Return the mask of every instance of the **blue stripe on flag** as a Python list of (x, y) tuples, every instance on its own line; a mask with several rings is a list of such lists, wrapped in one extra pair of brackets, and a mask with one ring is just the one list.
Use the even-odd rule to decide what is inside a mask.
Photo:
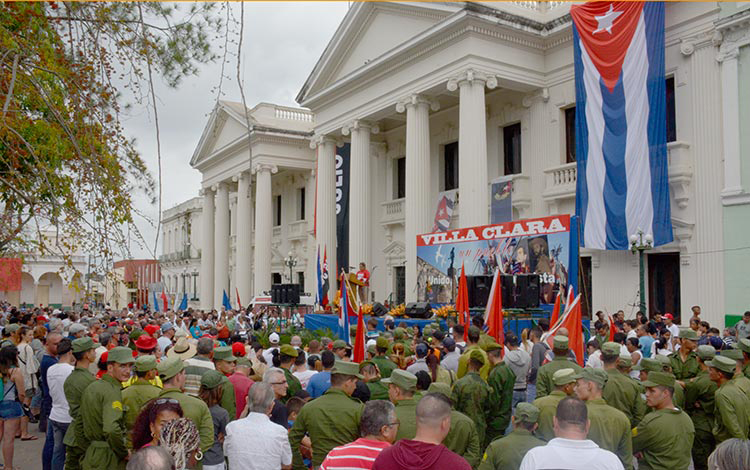
[[(576, 135), (577, 184), (576, 213), (582, 221), (582, 227), (585, 223), (589, 197), (586, 176), (588, 149), (588, 129), (585, 112), (587, 98), (584, 81), (582, 80), (576, 80), (575, 86), (576, 90), (576, 109), (575, 124), (577, 128)], [(574, 65), (576, 77), (583, 77), (583, 64), (581, 59), (580, 40), (576, 27), (573, 24)]]
[(606, 249), (611, 250), (627, 249), (629, 245), (628, 239), (626, 214), (627, 182), (625, 163), (625, 156), (627, 137), (627, 120), (625, 104), (624, 88), (621, 74), (612, 94), (601, 80), (600, 84), (602, 99), (602, 110), (605, 126), (602, 147), (606, 170), (603, 193), (606, 215)]
[(666, 139), (666, 112), (664, 39), (665, 17), (663, 2), (645, 2), (643, 16), (646, 29), (647, 50), (649, 63), (647, 83), (647, 89), (650, 109), (648, 121), (648, 132), (651, 184), (653, 211), (654, 215), (652, 229), (654, 240), (656, 246), (674, 241), (671, 222), (671, 209), (668, 179), (668, 169)]

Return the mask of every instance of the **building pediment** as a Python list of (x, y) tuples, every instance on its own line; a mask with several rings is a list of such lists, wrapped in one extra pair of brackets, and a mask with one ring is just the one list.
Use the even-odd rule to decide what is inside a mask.
[[(247, 125), (241, 104), (223, 101), (219, 101), (214, 108), (204, 129), (190, 162), (191, 167), (200, 169), (211, 157), (247, 134)], [(252, 116), (249, 117), (251, 125), (255, 122)]]

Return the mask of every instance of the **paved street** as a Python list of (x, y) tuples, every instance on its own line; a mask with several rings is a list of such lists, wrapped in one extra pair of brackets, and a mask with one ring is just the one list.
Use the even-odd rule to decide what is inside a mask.
[[(41, 456), (44, 443), (44, 435), (38, 432), (38, 425), (31, 423), (29, 432), (39, 438), (35, 441), (23, 441), (16, 439), (15, 443), (14, 464), (14, 468), (26, 470), (34, 470), (42, 468), (42, 461)], [(2, 458), (0, 454), (0, 459)]]

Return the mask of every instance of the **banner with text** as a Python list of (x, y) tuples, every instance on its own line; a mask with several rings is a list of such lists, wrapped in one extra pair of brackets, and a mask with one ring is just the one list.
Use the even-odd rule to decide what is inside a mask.
[(570, 262), (570, 239), (571, 217), (566, 214), (534, 219), (526, 219), (490, 225), (417, 235), (417, 282), (418, 300), (437, 304), (453, 302), (462, 264), (468, 276), (491, 276), (497, 267), (505, 274), (540, 274), (540, 304), (552, 304), (560, 285), (565, 288), (568, 282), (568, 266)]
[(336, 175), (336, 224), (337, 246), (336, 274), (332, 277), (337, 278), (340, 271), (343, 268), (349, 271), (349, 232), (349, 204), (350, 182), (350, 143), (345, 143), (342, 147), (337, 148), (335, 165)]

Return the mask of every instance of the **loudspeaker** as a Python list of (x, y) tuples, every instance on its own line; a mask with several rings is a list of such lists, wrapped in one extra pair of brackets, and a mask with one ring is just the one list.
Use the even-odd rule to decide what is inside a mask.
[(540, 279), (538, 274), (520, 274), (516, 275), (507, 275), (503, 276), (503, 308), (515, 308), (522, 309), (539, 307), (540, 283)]
[(271, 299), (273, 304), (289, 304), (294, 305), (299, 304), (301, 287), (299, 284), (273, 284), (271, 290)]
[(527, 308), (538, 308), (540, 303), (540, 276), (537, 274), (529, 274), (528, 277), (528, 287), (526, 293), (526, 298)]
[(388, 309), (381, 303), (377, 302), (375, 302), (372, 308), (372, 312), (373, 316), (377, 317), (381, 317), (387, 314), (388, 313)]
[(482, 308), (486, 306), (489, 296), (492, 284), (493, 276), (467, 276), (467, 285), (469, 297), (469, 308)]
[(502, 283), (502, 302), (504, 308), (514, 308), (514, 284), (513, 275), (502, 275), (501, 279)]
[(406, 305), (405, 314), (411, 318), (415, 318), (426, 319), (432, 317), (431, 306), (429, 302), (413, 302)]

